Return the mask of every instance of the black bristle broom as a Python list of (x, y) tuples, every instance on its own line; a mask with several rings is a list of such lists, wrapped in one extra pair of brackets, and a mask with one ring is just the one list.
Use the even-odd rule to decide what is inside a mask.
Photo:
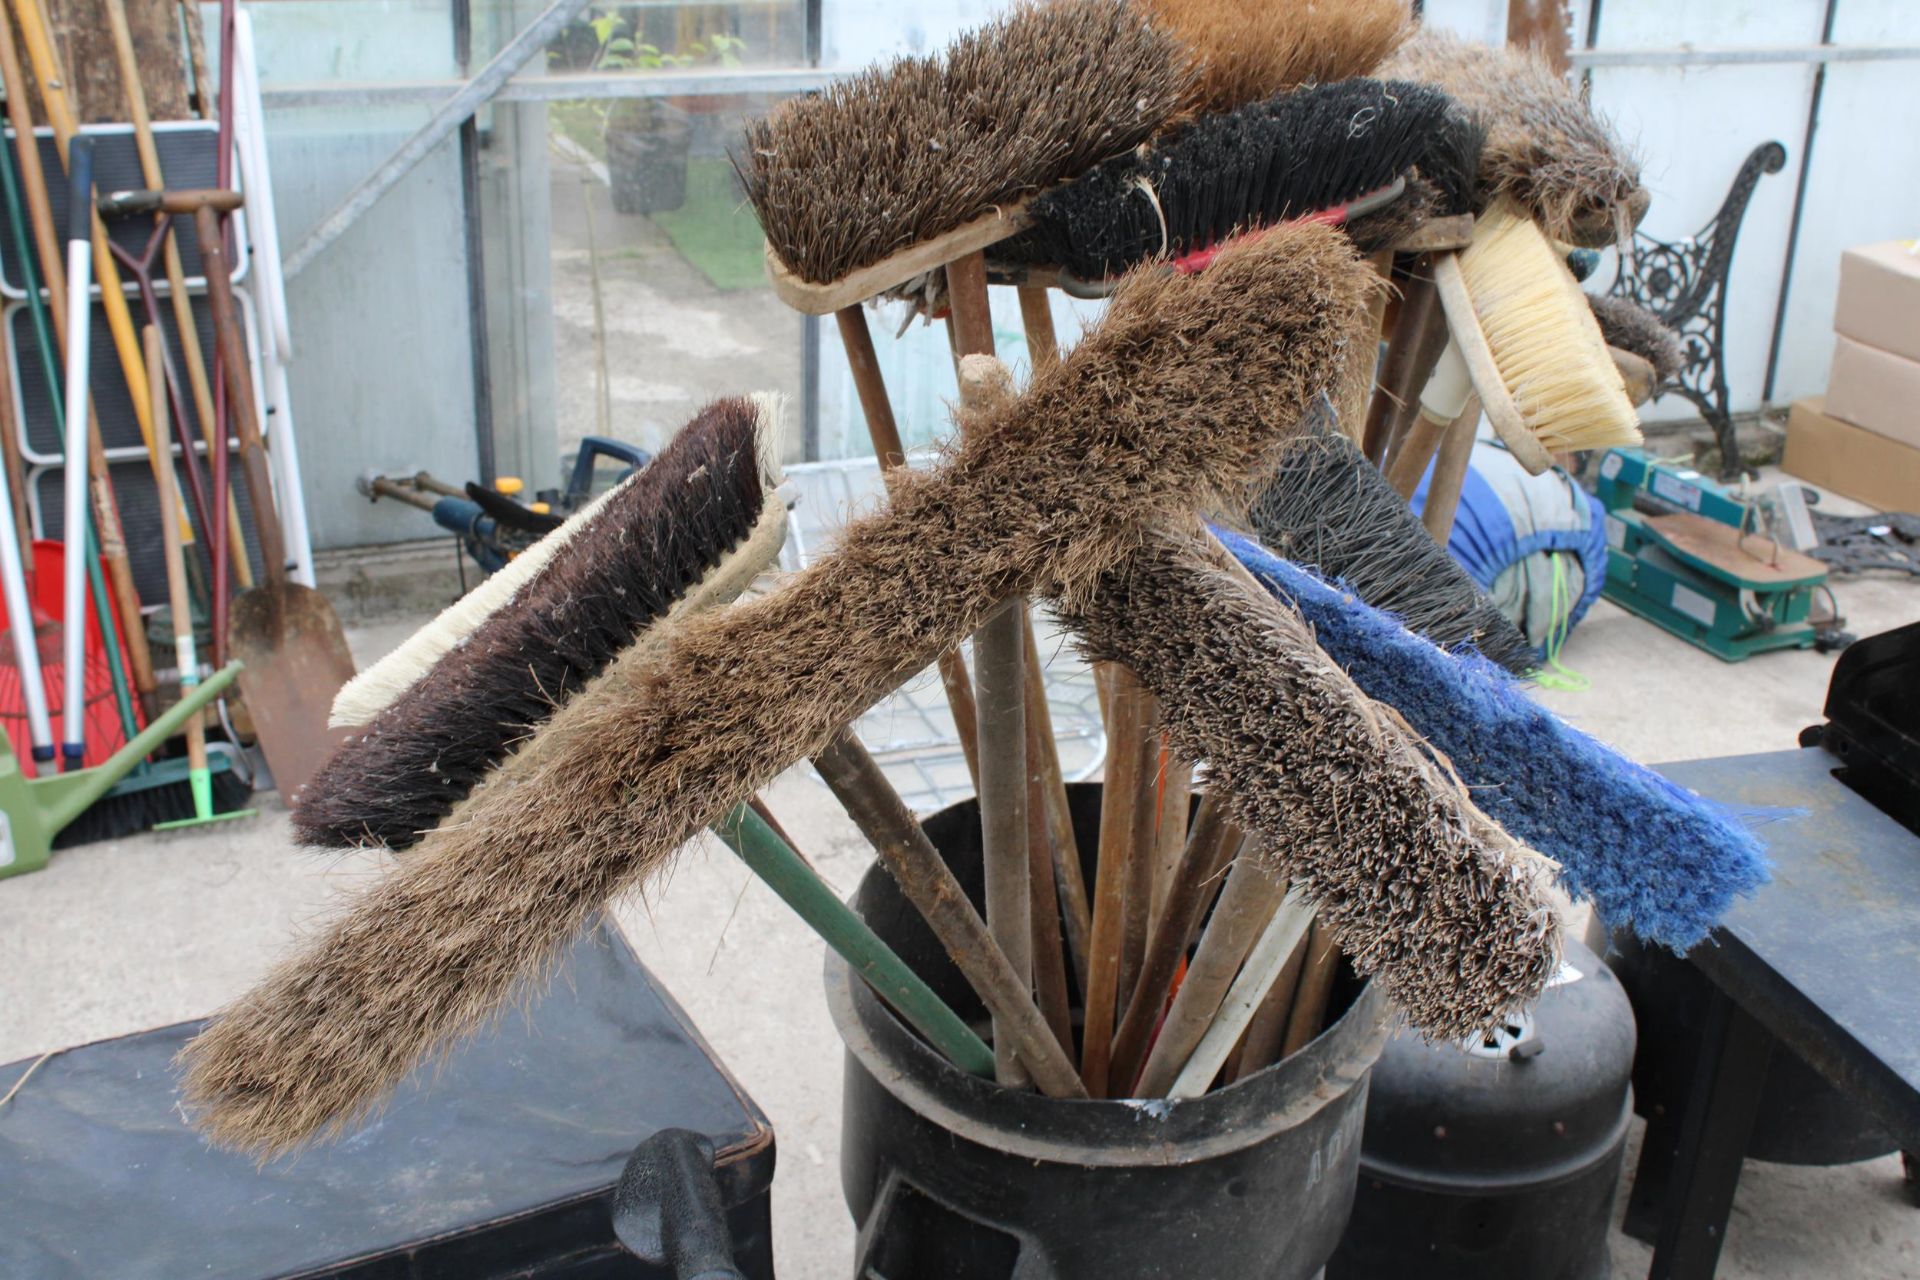
[[(704, 409), (648, 465), (540, 543), (542, 555), (525, 554), (497, 580), (518, 586), (481, 617), (458, 604), (422, 631), (433, 643), (405, 646), (396, 662), (411, 663), (419, 651), (449, 650), (430, 667), (416, 674), (303, 788), (293, 817), (297, 837), (311, 845), (408, 847), (439, 823), (500, 759), (605, 667), (640, 632), (704, 589), (736, 594), (771, 560), (784, 536), (785, 511), (774, 492), (781, 478), (773, 436), (778, 413), (768, 397), (719, 399)], [(361, 679), (382, 681), (378, 669)]]
[(1239, 233), (1306, 215), (1356, 218), (1401, 196), (1410, 170), (1438, 192), (1438, 213), (1466, 212), (1478, 157), (1479, 129), (1442, 91), (1411, 83), (1356, 79), (1314, 86), (1199, 120), (1153, 145), (1099, 165), (1082, 177), (1035, 197), (1026, 209), (1031, 227), (990, 250), (999, 264), (1049, 264), (1083, 280), (1103, 280), (1150, 259), (1182, 257), (1209, 248)]

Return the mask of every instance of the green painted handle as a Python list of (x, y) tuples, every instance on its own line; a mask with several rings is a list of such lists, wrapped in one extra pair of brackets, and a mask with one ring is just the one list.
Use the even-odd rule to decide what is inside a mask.
[(992, 1051), (871, 929), (757, 814), (743, 804), (713, 826), (714, 832), (875, 990), (939, 1051), (968, 1073), (992, 1079), (995, 1067)]

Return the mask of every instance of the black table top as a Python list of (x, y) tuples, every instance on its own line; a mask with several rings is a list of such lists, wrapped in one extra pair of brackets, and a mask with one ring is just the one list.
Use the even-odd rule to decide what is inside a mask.
[(1662, 765), (1659, 772), (1711, 799), (1737, 807), (1805, 809), (1802, 815), (1763, 821), (1755, 829), (1771, 858), (1773, 882), (1732, 908), (1719, 931), (1687, 956), (1786, 1045), (1881, 1116), (1908, 1149), (1920, 1150), (1920, 839), (1830, 775), (1835, 759), (1817, 747)]
[[(662, 1127), (687, 1128), (711, 1137), (722, 1161), (764, 1187), (772, 1175), (771, 1131), (760, 1112), (709, 1054), (691, 1025), (608, 925), (577, 942), (545, 996), (453, 1053), (441, 1069), (426, 1068), (402, 1086), (382, 1114), (349, 1137), (267, 1165), (207, 1148), (179, 1114), (170, 1060), (199, 1024), (187, 1023), (80, 1047), (46, 1059), (0, 1112), (0, 1274), (7, 1277), (198, 1276), (295, 1276), (607, 1193), (636, 1144)], [(25, 1060), (0, 1068), (0, 1095), (32, 1064)]]

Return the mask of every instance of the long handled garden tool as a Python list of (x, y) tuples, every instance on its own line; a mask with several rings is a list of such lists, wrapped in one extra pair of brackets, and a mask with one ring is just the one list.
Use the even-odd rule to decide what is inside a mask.
[[(156, 245), (161, 249), (174, 317), (195, 412), (212, 461), (213, 450), (224, 451), (225, 443), (218, 430), (213, 394), (176, 240), (166, 235), (167, 217), (157, 215), (153, 240), (138, 265), (116, 249), (115, 256), (135, 271), (149, 323), (159, 324), (150, 271)], [(226, 508), (224, 537), (208, 517), (210, 512), (189, 452), (186, 458), (189, 486), (202, 526), (216, 545), (211, 606), (216, 665), (224, 655), (228, 599), (226, 560), (231, 559), (233, 571), (243, 589), (254, 585), (240, 526), (237, 504), (223, 487), (217, 496)], [(164, 189), (165, 183), (123, 0), (107, 0), (107, 12), (145, 184), (151, 189)], [(174, 418), (184, 442), (189, 421), (178, 402), (178, 378), (169, 380), (175, 394)], [(224, 134), (219, 141), (223, 158), (230, 144)], [(191, 543), (190, 528), (184, 534)]]
[(70, 216), (67, 244), (68, 314), (72, 323), (66, 348), (65, 413), (67, 428), (63, 508), (65, 537), (64, 632), (64, 679), (62, 745), (63, 767), (69, 771), (83, 768), (85, 751), (85, 651), (86, 587), (88, 475), (84, 459), (88, 436), (89, 334), (92, 188), (92, 140), (78, 137), (69, 148)]
[[(199, 663), (195, 644), (184, 548), (176, 523), (163, 517), (161, 521), (180, 687), (183, 700), (199, 686)], [(156, 824), (155, 829), (167, 829), (251, 816), (253, 809), (215, 813), (203, 718), (197, 714), (187, 719), (185, 728), (194, 816)], [(149, 324), (142, 334), (157, 437), (164, 442), (167, 438), (166, 374), (162, 360), (163, 340), (157, 325)], [(161, 513), (171, 509), (175, 492), (173, 465), (170, 449), (164, 448), (152, 456)]]
[(283, 797), (292, 802), (300, 787), (324, 762), (341, 735), (328, 733), (328, 714), (335, 694), (354, 675), (354, 665), (336, 614), (320, 592), (289, 580), (284, 546), (248, 370), (244, 339), (232, 297), (228, 264), (216, 209), (239, 207), (237, 192), (203, 191), (161, 192), (152, 199), (160, 212), (195, 218), (218, 349), (264, 561), (264, 582), (232, 601), (229, 637), (230, 651), (243, 662), (242, 694)]
[[(8, 220), (15, 230), (15, 253), (21, 264), (29, 309), (50, 388), (58, 385), (53, 352), (64, 347), (69, 328), (63, 250), (52, 217), (45, 174), (42, 169), (26, 82), (10, 24), (0, 21), (0, 76), (6, 88), (6, 110), (18, 144), (19, 170), (16, 185), (12, 157), (0, 154), (0, 177), (7, 185)], [(138, 618), (140, 602), (127, 555), (101, 435), (90, 429), (85, 459), (92, 476), (94, 504), (90, 515), (99, 556), (105, 563), (104, 582), (91, 567), (88, 575), (95, 578), (96, 607), (105, 630), (115, 630), (114, 610), (104, 603), (107, 586), (121, 618)], [(123, 636), (107, 643), (107, 655), (124, 726), (130, 736), (136, 727), (126, 689), (129, 675), (147, 714), (154, 712), (156, 685), (143, 629), (130, 625)], [(32, 281), (34, 254), (27, 251), (25, 227), (30, 226), (47, 292), (45, 305)], [(56, 126), (56, 139), (64, 150), (68, 136)], [(102, 290), (109, 306), (121, 299)], [(19, 15), (24, 28), (32, 23), (31, 14)], [(51, 397), (57, 414), (61, 411), (58, 392)], [(128, 669), (121, 669), (122, 639)], [(51, 311), (53, 325), (46, 324), (46, 311)], [(64, 439), (64, 420), (56, 421)], [(27, 215), (20, 214), (23, 196)]]
[(38, 870), (47, 863), (54, 837), (100, 799), (146, 756), (152, 753), (226, 690), (240, 672), (232, 663), (186, 695), (102, 764), (78, 771), (28, 780), (4, 742), (0, 742), (0, 878)]

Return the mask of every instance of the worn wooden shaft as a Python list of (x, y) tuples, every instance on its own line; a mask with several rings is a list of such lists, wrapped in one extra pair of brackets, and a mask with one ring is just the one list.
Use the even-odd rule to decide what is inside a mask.
[[(144, 627), (140, 626), (140, 601), (133, 578), (96, 409), (88, 397), (87, 463), (91, 498), (100, 553), (118, 613), (124, 624), (120, 629), (132, 680), (148, 717), (158, 712), (157, 685)], [(21, 145), (14, 148), (19, 161), (19, 175), (53, 323), (55, 342), (64, 357), (68, 328), (64, 250), (53, 223), (46, 179), (37, 146)], [(4, 77), (8, 118), (18, 139), (34, 138), (34, 124), (25, 78), (10, 25), (0, 19), (0, 76)], [(24, 27), (32, 21), (28, 4), (18, 4), (15, 12)]]
[(1164, 1097), (1211, 1024), (1248, 951), (1264, 931), (1285, 894), (1285, 884), (1257, 857), (1244, 853), (1235, 863), (1212, 916), (1151, 1050), (1135, 1090), (1139, 1097)]
[(1161, 780), (1155, 840), (1154, 873), (1148, 931), (1150, 937), (1163, 909), (1172, 880), (1185, 848), (1191, 807), (1192, 765), (1174, 757), (1163, 742), (1160, 776)]
[(1283, 973), (1290, 955), (1304, 940), (1314, 915), (1297, 894), (1292, 894), (1276, 908), (1223, 999), (1220, 1008), (1169, 1089), (1169, 1096), (1179, 1098), (1197, 1097), (1204, 1093), (1222, 1070), (1249, 1023)]
[(847, 730), (841, 730), (812, 762), (870, 843), (908, 901), (921, 913), (943, 948), (995, 1018), (996, 1037), (1004, 1030), (1039, 1089), (1051, 1097), (1086, 1097), (1086, 1093), (1066, 1051), (945, 862), (864, 746)]
[(1031, 715), (1027, 719), (1027, 818), (1028, 880), (1031, 896), (1033, 988), (1042, 1013), (1060, 1044), (1070, 1053), (1074, 1044), (1061, 915), (1057, 891), (1056, 856), (1046, 819), (1045, 781), (1035, 763), (1038, 756), (1037, 726)]
[(1146, 949), (1154, 885), (1161, 766), (1159, 705), (1152, 693), (1141, 686), (1139, 696), (1145, 704), (1140, 727), (1145, 739), (1136, 746), (1141, 755), (1138, 787), (1132, 796), (1117, 797), (1111, 788), (1103, 789), (1103, 807), (1117, 803), (1123, 805), (1121, 817), (1128, 824), (1127, 867), (1128, 872), (1116, 1017), (1124, 1011), (1124, 1003), (1137, 984)]
[(1289, 955), (1285, 965), (1255, 1012), (1228, 1067), (1229, 1081), (1238, 1081), (1272, 1064), (1279, 1058), (1308, 944), (1303, 940)]
[(1189, 939), (1220, 881), (1218, 870), (1240, 845), (1242, 836), (1227, 817), (1224, 804), (1210, 792), (1203, 797), (1169, 886), (1168, 896), (1152, 930), (1138, 980), (1131, 993), (1111, 1050), (1114, 1077), (1130, 1080), (1138, 1074), (1154, 1027)]
[[(196, 415), (209, 451), (223, 446), (217, 438), (213, 395), (176, 238), (170, 231), (163, 246), (163, 260), (175, 320)], [(166, 188), (124, 0), (107, 0), (107, 14), (113, 33), (115, 48), (144, 183), (154, 191)], [(236, 500), (228, 493), (226, 516), (231, 563), (241, 587), (250, 587), (253, 581)], [(216, 624), (215, 636), (223, 630)]]
[[(1027, 732), (1025, 703), (1026, 613), (1023, 601), (1009, 601), (974, 634), (973, 647), (978, 743), (978, 788), (988, 926), (1019, 977), (1031, 990), (1033, 926), (1027, 805), (1029, 783), (1026, 756)], [(947, 267), (956, 349), (958, 356), (992, 356), (993, 344), (984, 261), (976, 252)], [(969, 410), (987, 410), (1009, 391), (1003, 384), (996, 386), (963, 370), (960, 382), (962, 402)], [(1008, 1037), (996, 1026), (996, 1072), (1002, 1084), (1025, 1084), (1028, 1077)]]
[(1306, 958), (1289, 1018), (1281, 1056), (1288, 1056), (1301, 1049), (1320, 1033), (1339, 959), (1339, 949), (1329, 926), (1317, 921), (1309, 935)]
[(1363, 453), (1378, 466), (1385, 460), (1395, 409), (1417, 394), (1417, 385), (1412, 382), (1412, 366), (1418, 335), (1438, 305), (1431, 276), (1423, 259), (1416, 263), (1414, 274), (1404, 281), (1400, 300), (1376, 386), (1368, 408), (1365, 426), (1361, 439)]
[(1040, 812), (1049, 836), (1048, 846), (1053, 863), (1054, 892), (1063, 918), (1067, 953), (1082, 991), (1086, 989), (1088, 940), (1091, 929), (1090, 904), (1045, 687), (1045, 675), (1029, 618), (1026, 638), (1026, 671), (1029, 767), (1039, 780), (1042, 790)]
[[(994, 938), (1024, 986), (1030, 987), (1033, 968), (1033, 923), (1027, 802), (1029, 785), (1024, 707), (1024, 605), (1011, 600), (974, 635), (974, 650), (981, 743), (979, 807), (981, 816), (987, 919)], [(995, 1017), (996, 1073), (1002, 1084), (1020, 1085), (1028, 1079), (1015, 1050), (1012, 1033)]]
[(1421, 327), (1412, 334), (1413, 346), (1403, 395), (1389, 409), (1388, 433), (1383, 471), (1390, 469), (1411, 433), (1413, 424), (1421, 420), (1420, 398), (1446, 347), (1448, 335), (1447, 319), (1442, 308), (1436, 305), (1423, 312)]
[(1059, 355), (1049, 293), (1046, 287), (1023, 285), (1016, 288), (1030, 360), (1034, 371), (1039, 372), (1058, 363)]
[[(192, 609), (187, 575), (184, 542), (174, 521), (160, 520), (165, 567), (176, 646), (176, 659), (182, 691), (189, 691), (199, 683), (192, 631)], [(158, 328), (150, 324), (143, 329), (143, 350), (153, 402), (152, 412), (159, 439), (169, 439), (161, 334)], [(192, 776), (201, 776), (208, 767), (204, 723), (198, 713), (188, 719), (185, 726), (188, 760)], [(170, 450), (150, 454), (161, 512), (168, 510), (175, 496), (175, 477)]]
[(1410, 499), (1432, 460), (1450, 424), (1434, 422), (1425, 412), (1415, 412), (1393, 453), (1385, 474), (1389, 485), (1404, 499)]
[(238, 314), (232, 299), (227, 263), (217, 216), (210, 207), (201, 207), (194, 217), (208, 285), (207, 294), (242, 462), (263, 557), (266, 581), (278, 586), (286, 577), (285, 549), (271, 485), (264, 443), (261, 437)]
[(1443, 547), (1448, 544), (1463, 487), (1465, 475), (1470, 465), (1481, 408), (1478, 396), (1470, 394), (1462, 413), (1445, 431), (1422, 515), (1422, 521), (1429, 534)]
[(1153, 809), (1142, 802), (1142, 788), (1150, 783), (1157, 747), (1152, 699), (1129, 670), (1115, 665), (1112, 678), (1109, 744), (1103, 794), (1083, 1037), (1082, 1074), (1093, 1096), (1109, 1096), (1110, 1084), (1124, 1089), (1129, 1082), (1110, 1077), (1112, 1039), (1121, 985), (1126, 926), (1126, 900), (1138, 865), (1146, 861), (1151, 845)]
[[(835, 317), (869, 433), (884, 480), (905, 463), (905, 451), (897, 427), (863, 307), (857, 304), (837, 309)], [(937, 667), (971, 779), (978, 791), (979, 773), (976, 707), (971, 683), (962, 654), (952, 649), (939, 657)]]

